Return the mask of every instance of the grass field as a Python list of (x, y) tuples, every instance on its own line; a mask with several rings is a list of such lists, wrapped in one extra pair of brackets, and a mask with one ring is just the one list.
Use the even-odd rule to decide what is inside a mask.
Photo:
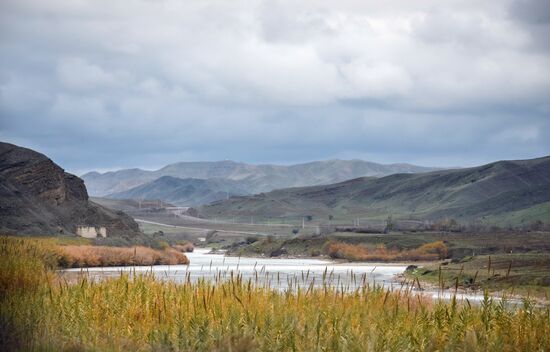
[(526, 209), (522, 209), (497, 215), (491, 216), (486, 217), (485, 221), (487, 224), (502, 225), (506, 226), (509, 224), (517, 224), (526, 225), (537, 221), (542, 219), (546, 221), (546, 222), (550, 221), (549, 217), (550, 215), (550, 202), (546, 202), (530, 207)]
[(199, 237), (204, 237), (208, 230), (189, 230), (185, 229), (159, 225), (140, 222), (139, 225), (140, 229), (146, 234), (150, 234), (151, 235), (161, 230), (164, 234), (171, 235), (178, 235), (184, 237), (194, 238)]
[(134, 351), (401, 351), (433, 351), (450, 350), (473, 351), (542, 351), (550, 349), (550, 308), (538, 308), (528, 301), (517, 307), (495, 302), (488, 298), (479, 305), (465, 303), (432, 301), (412, 294), (407, 290), (392, 292), (366, 285), (354, 292), (344, 293), (330, 287), (302, 290), (276, 291), (244, 281), (238, 275), (225, 282), (190, 282), (179, 284), (159, 281), (151, 276), (141, 276), (131, 279), (127, 276), (95, 283), (83, 278), (72, 284), (61, 281), (54, 271), (55, 263), (48, 243), (4, 237), (0, 241), (0, 349), (5, 350), (75, 351), (91, 350)]
[(466, 233), (420, 232), (409, 233), (395, 232), (384, 234), (369, 234), (349, 232), (338, 232), (320, 236), (290, 236), (262, 239), (248, 246), (230, 249), (236, 254), (245, 255), (266, 254), (284, 247), (289, 254), (297, 256), (308, 256), (313, 251), (322, 253), (327, 241), (336, 241), (354, 245), (376, 246), (381, 244), (390, 249), (405, 250), (417, 248), (428, 243), (443, 241), (449, 250), (449, 258), (461, 259), (465, 257), (475, 255), (536, 252), (543, 253), (550, 253), (550, 232), (540, 232), (480, 233), (476, 234)]
[(81, 267), (93, 267), (124, 266), (143, 265), (147, 266), (154, 265), (164, 265), (187, 264), (189, 261), (183, 252), (192, 251), (193, 246), (190, 242), (184, 241), (173, 241), (170, 244), (164, 241), (156, 240), (155, 244), (158, 248), (153, 248), (140, 245), (135, 245), (126, 247), (94, 245), (94, 239), (78, 237), (60, 236), (54, 237), (20, 237), (23, 241), (37, 245), (44, 251), (48, 253), (49, 261), (53, 261), (51, 265), (62, 268)]
[[(244, 232), (249, 232), (261, 234), (280, 236), (287, 236), (292, 235), (292, 230), (296, 228), (303, 234), (314, 234), (316, 230), (316, 223), (306, 223), (306, 227), (302, 229), (302, 223), (301, 219), (283, 223), (274, 219), (246, 218), (235, 219), (231, 218), (224, 219), (220, 218), (207, 220), (189, 217), (175, 217), (171, 214), (160, 212), (156, 213), (138, 212), (132, 212), (131, 215), (136, 218), (165, 224), (205, 229), (206, 231), (211, 230), (218, 230)], [(181, 229), (178, 231), (188, 232), (188, 230)]]
[(440, 287), (449, 288), (457, 286), (463, 289), (480, 291), (484, 290), (506, 292), (539, 298), (545, 301), (550, 301), (550, 253), (529, 253), (515, 254), (507, 254), (487, 255), (472, 257), (466, 257), (461, 260), (443, 265), (439, 263), (425, 266), (409, 272), (406, 276), (420, 279), (420, 280)]

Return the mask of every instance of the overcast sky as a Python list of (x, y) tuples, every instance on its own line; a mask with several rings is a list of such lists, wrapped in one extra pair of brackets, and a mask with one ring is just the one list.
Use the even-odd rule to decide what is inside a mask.
[(1, 0), (0, 11), (0, 139), (39, 150), (70, 171), (77, 173), (131, 167), (155, 168), (171, 162), (227, 159), (255, 163), (289, 163), (334, 158), (356, 158), (385, 163), (407, 162), (430, 166), (469, 166), (500, 159), (530, 158), (550, 154), (550, 0), (368, 1), (285, 1), (75, 0)]

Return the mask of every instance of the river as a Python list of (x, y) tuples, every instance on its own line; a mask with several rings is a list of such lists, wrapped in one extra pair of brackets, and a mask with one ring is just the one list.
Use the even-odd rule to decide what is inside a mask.
[[(223, 281), (239, 275), (245, 282), (249, 280), (253, 283), (281, 290), (299, 288), (306, 289), (313, 287), (330, 287), (349, 292), (362, 287), (366, 282), (370, 285), (382, 285), (387, 288), (394, 289), (404, 289), (397, 276), (405, 271), (407, 264), (381, 263), (338, 263), (330, 260), (312, 259), (237, 257), (209, 253), (211, 249), (197, 248), (191, 253), (186, 253), (190, 261), (190, 265), (166, 265), (123, 267), (101, 267), (65, 269), (61, 271), (69, 277), (83, 274), (94, 280), (117, 277), (124, 273), (136, 274), (141, 273), (151, 273), (156, 277), (163, 280), (170, 280), (180, 283), (202, 279), (214, 281), (219, 280)], [(434, 290), (418, 291), (415, 287), (411, 290), (435, 298), (449, 299), (456, 294), (453, 290), (440, 291)], [(479, 301), (483, 299), (483, 294), (471, 292), (458, 292), (457, 299), (467, 299), (471, 301)]]
[(191, 253), (186, 253), (190, 261), (190, 265), (166, 265), (123, 267), (96, 267), (80, 269), (76, 268), (62, 270), (66, 274), (85, 273), (92, 279), (100, 279), (120, 276), (121, 273), (153, 273), (157, 278), (165, 280), (172, 280), (176, 282), (195, 281), (201, 278), (206, 280), (227, 279), (232, 276), (240, 275), (244, 281), (251, 280), (256, 283), (279, 289), (283, 289), (296, 286), (307, 287), (311, 286), (320, 287), (324, 285), (336, 287), (346, 290), (352, 290), (363, 285), (363, 282), (388, 286), (397, 285), (396, 275), (404, 272), (406, 265), (400, 264), (338, 263), (329, 260), (313, 259), (265, 258), (226, 256), (222, 254), (210, 254), (210, 249), (197, 248)]

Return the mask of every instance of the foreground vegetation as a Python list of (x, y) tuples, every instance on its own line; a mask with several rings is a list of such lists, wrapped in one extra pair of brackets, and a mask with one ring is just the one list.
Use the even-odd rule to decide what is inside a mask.
[(40, 247), (44, 253), (48, 253), (48, 261), (52, 262), (54, 267), (65, 268), (92, 267), (127, 266), (173, 265), (182, 264), (188, 264), (189, 260), (184, 253), (193, 251), (193, 245), (188, 242), (183, 242), (175, 243), (171, 245), (157, 241), (157, 248), (141, 246), (119, 247), (95, 245), (93, 240), (79, 237), (30, 237), (22, 239), (26, 242)]
[(73, 284), (64, 283), (54, 272), (57, 256), (47, 241), (1, 237), (0, 245), (0, 350), (109, 350), (246, 351), (260, 350), (273, 351), (360, 351), (447, 350), (542, 351), (550, 349), (550, 308), (538, 308), (528, 301), (516, 308), (487, 298), (479, 306), (467, 303), (430, 301), (414, 295), (406, 287), (396, 293), (365, 285), (353, 292), (345, 293), (330, 287), (277, 291), (244, 281), (236, 274), (228, 281), (210, 283), (202, 281), (179, 284), (160, 281), (149, 275), (132, 277), (126, 276), (100, 282), (91, 282), (85, 277)]

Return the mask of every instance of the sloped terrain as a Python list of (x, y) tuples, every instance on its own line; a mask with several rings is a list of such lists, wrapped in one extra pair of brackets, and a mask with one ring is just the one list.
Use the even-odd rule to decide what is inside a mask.
[(75, 233), (77, 226), (81, 225), (96, 226), (105, 226), (109, 236), (124, 235), (132, 236), (139, 233), (138, 225), (128, 216), (121, 212), (115, 212), (89, 201), (87, 191), (82, 180), (74, 175), (67, 173), (44, 155), (31, 150), (6, 143), (0, 143), (0, 233), (7, 234), (39, 235), (63, 233)]
[(435, 169), (405, 164), (392, 164), (386, 165), (358, 160), (327, 160), (287, 166), (279, 165), (254, 165), (230, 161), (208, 162), (184, 162), (172, 164), (155, 171), (148, 171), (137, 169), (129, 169), (105, 173), (91, 172), (82, 176), (91, 195), (96, 196), (104, 196), (129, 190), (135, 187), (155, 180), (163, 176), (170, 176), (184, 179), (188, 178), (201, 179), (226, 179), (240, 182), (240, 186), (249, 194), (269, 191), (282, 188), (328, 184), (365, 176), (385, 176), (391, 174), (409, 172), (413, 173), (430, 171)]
[(285, 189), (246, 197), (236, 197), (201, 207), (200, 212), (204, 217), (217, 216), (250, 216), (281, 217), (315, 215), (319, 216), (334, 215), (345, 215), (372, 218), (394, 215), (428, 219), (451, 217), (461, 220), (474, 219), (506, 214), (512, 212), (517, 215), (513, 218), (513, 222), (522, 222), (521, 214), (531, 214), (530, 209), (535, 209), (546, 221), (550, 220), (550, 215), (540, 211), (550, 199), (550, 157), (529, 160), (511, 161), (502, 161), (468, 169), (448, 170), (417, 174), (397, 174), (379, 178), (360, 178), (331, 185)]
[(245, 188), (237, 181), (216, 178), (208, 179), (196, 179), (190, 178), (186, 179), (182, 179), (169, 176), (163, 176), (151, 182), (136, 187), (126, 191), (112, 194), (106, 197), (116, 199), (158, 199), (175, 205), (184, 206), (194, 206), (208, 203), (228, 198), (233, 195), (244, 195), (248, 194)]

